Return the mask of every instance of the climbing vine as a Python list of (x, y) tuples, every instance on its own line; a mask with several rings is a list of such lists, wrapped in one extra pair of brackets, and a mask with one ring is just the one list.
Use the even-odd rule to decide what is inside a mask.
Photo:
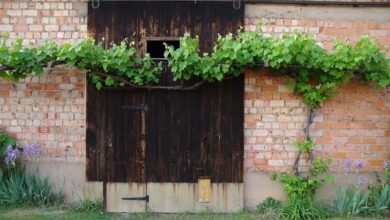
[(92, 39), (87, 39), (74, 44), (70, 43), (66, 43), (60, 46), (51, 41), (47, 41), (40, 46), (36, 47), (32, 44), (23, 46), (21, 39), (14, 41), (9, 45), (6, 44), (8, 39), (5, 34), (0, 41), (0, 78), (16, 81), (26, 77), (30, 74), (33, 75), (38, 75), (42, 74), (45, 67), (50, 68), (60, 64), (64, 64), (86, 70), (87, 74), (91, 77), (98, 90), (105, 86), (132, 86), (134, 87), (149, 84), (154, 84), (158, 83), (161, 70), (161, 64), (155, 65), (149, 56), (141, 57), (137, 56), (135, 46), (125, 40), (118, 45), (112, 44), (110, 48), (105, 50), (101, 43), (97, 43)]
[(313, 37), (296, 34), (286, 35), (281, 39), (265, 36), (260, 32), (247, 32), (239, 31), (235, 37), (231, 34), (219, 37), (212, 53), (200, 55), (198, 50), (199, 38), (192, 38), (187, 35), (181, 38), (180, 48), (176, 50), (172, 47), (168, 47), (165, 56), (168, 60), (175, 79), (189, 79), (196, 76), (208, 82), (219, 81), (227, 77), (241, 75), (245, 69), (261, 66), (265, 63), (279, 75), (286, 75), (290, 80), (289, 85), (294, 89), (295, 93), (303, 95), (303, 101), (315, 110), (323, 101), (335, 94), (338, 85), (346, 83), (353, 77), (358, 77), (375, 83), (380, 87), (390, 86), (390, 62), (380, 50), (379, 46), (373, 41), (364, 36), (354, 47), (346, 43), (336, 42), (333, 51), (327, 51), (317, 44)]
[(187, 80), (195, 78), (201, 80), (191, 86), (182, 86), (165, 87), (158, 85), (162, 68), (161, 63), (156, 63), (147, 55), (143, 57), (138, 56), (137, 51), (132, 42), (124, 41), (119, 44), (112, 44), (110, 48), (106, 50), (102, 44), (89, 39), (76, 43), (67, 43), (59, 45), (49, 41), (39, 46), (35, 46), (31, 44), (24, 46), (20, 39), (7, 45), (8, 38), (5, 34), (0, 41), (0, 77), (9, 80), (17, 80), (32, 75), (42, 74), (44, 67), (53, 67), (59, 64), (65, 64), (85, 70), (99, 90), (103, 87), (133, 87), (153, 89), (191, 89), (199, 86), (206, 82), (220, 81), (226, 78), (234, 77), (243, 73), (245, 69), (268, 66), (278, 75), (284, 75), (290, 79), (289, 86), (293, 87), (295, 94), (303, 96), (303, 101), (313, 109), (317, 109), (323, 101), (334, 95), (339, 85), (347, 82), (353, 77), (358, 77), (366, 81), (371, 81), (379, 87), (386, 87), (390, 85), (390, 62), (374, 41), (364, 37), (354, 46), (341, 42), (335, 42), (334, 50), (328, 51), (319, 46), (313, 37), (299, 34), (286, 35), (281, 39), (265, 36), (260, 32), (247, 32), (239, 30), (236, 35), (219, 36), (211, 53), (199, 54), (199, 38), (192, 38), (188, 35), (183, 36), (180, 41), (180, 48), (166, 47), (165, 57), (175, 80)]

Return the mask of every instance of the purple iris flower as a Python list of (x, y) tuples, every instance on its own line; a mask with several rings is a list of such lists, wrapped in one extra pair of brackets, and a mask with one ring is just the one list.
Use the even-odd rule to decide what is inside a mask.
[(361, 186), (364, 184), (364, 178), (360, 176), (358, 176), (357, 179), (357, 183), (360, 187)]
[(26, 146), (23, 148), (23, 154), (27, 157), (35, 157), (39, 155), (41, 151), (40, 150), (39, 146), (35, 144), (31, 144)]
[(384, 162), (384, 169), (387, 169), (388, 168), (390, 164), (388, 160), (387, 160), (385, 161)]
[(348, 159), (344, 159), (344, 173), (346, 174), (350, 172), (351, 168), (351, 161)]
[(8, 145), (7, 147), (5, 159), (4, 161), (6, 165), (9, 165), (14, 163), (17, 158), (19, 154), (19, 151), (16, 147), (15, 149), (11, 146), (13, 145)]
[(362, 168), (363, 166), (363, 162), (359, 160), (358, 159), (355, 163), (355, 167), (358, 168)]

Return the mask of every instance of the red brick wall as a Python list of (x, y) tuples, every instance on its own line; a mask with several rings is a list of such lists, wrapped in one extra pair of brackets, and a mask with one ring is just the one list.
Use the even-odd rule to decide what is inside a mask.
[[(0, 127), (4, 129), (18, 140), (20, 147), (30, 143), (37, 143), (45, 150), (41, 159), (50, 159), (68, 161), (83, 161), (85, 154), (85, 74), (78, 71), (58, 69), (47, 75), (28, 78), (17, 83), (12, 83), (0, 81)], [(17, 38), (22, 38), (25, 43), (40, 43), (48, 39), (61, 43), (65, 41), (76, 41), (87, 37), (87, 0), (5, 0), (0, 2), (0, 35), (7, 32), (11, 40)]]
[(85, 38), (87, 34), (87, 29), (86, 0), (66, 0), (64, 1), (58, 0), (3, 0), (0, 3), (0, 33), (8, 32), (11, 39), (18, 38), (23, 38), (25, 43), (30, 42), (34, 43), (43, 41), (46, 39), (53, 39), (59, 42), (68, 41), (74, 41), (80, 39)]
[(284, 34), (294, 33), (295, 32), (312, 34), (323, 47), (327, 49), (331, 49), (333, 45), (333, 40), (336, 39), (349, 42), (352, 44), (356, 43), (362, 36), (368, 36), (373, 39), (375, 39), (382, 49), (386, 47), (390, 46), (390, 22), (385, 22), (381, 23), (375, 22), (366, 22), (358, 21), (354, 22), (339, 20), (327, 20), (305, 19), (263, 18), (253, 17), (247, 17), (245, 20), (245, 26), (247, 30), (253, 31), (257, 30), (259, 21), (262, 23), (261, 28), (264, 34), (280, 37)]
[[(382, 171), (384, 159), (390, 158), (390, 89), (378, 89), (358, 81), (354, 81), (349, 84), (341, 87), (337, 96), (325, 102), (316, 115), (311, 131), (311, 135), (318, 146), (316, 154), (324, 157), (330, 156), (335, 159), (334, 170), (340, 170), (344, 158), (355, 160), (362, 160), (365, 166), (365, 171)], [(303, 141), (303, 129), (305, 125), (308, 109), (299, 96), (295, 96), (286, 85), (287, 79), (280, 77), (273, 77), (270, 72), (265, 70), (260, 72), (246, 71), (245, 92), (245, 125), (245, 170), (270, 172), (275, 171), (289, 171), (297, 155), (297, 149), (290, 144), (294, 140)]]
[[(363, 160), (365, 171), (382, 171), (384, 159), (390, 159), (390, 89), (378, 89), (365, 83), (353, 80), (353, 82), (341, 87), (337, 96), (325, 102), (323, 106), (319, 109), (313, 125), (311, 134), (318, 145), (316, 154), (322, 156), (332, 156), (335, 160), (333, 170), (341, 171), (343, 159)], [(268, 72), (254, 73), (249, 70), (246, 74), (245, 100), (245, 170), (250, 171), (262, 172), (281, 171), (289, 171), (298, 152), (291, 144), (291, 140), (303, 140), (303, 128), (307, 115), (307, 107), (302, 102), (301, 98), (293, 95), (286, 85), (286, 79), (274, 77)], [(260, 27), (265, 34), (277, 37), (294, 32), (311, 33), (324, 48), (330, 49), (335, 38), (353, 43), (357, 42), (364, 34), (377, 41), (382, 48), (388, 47), (390, 43), (390, 21), (384, 22), (367, 21), (363, 18), (350, 21), (329, 19), (301, 18), (298, 13), (294, 19), (284, 18), (284, 14), (278, 16), (262, 17), (251, 14), (245, 18), (246, 29), (252, 31), (257, 30), (260, 21)]]
[(20, 146), (33, 143), (37, 143), (44, 149), (44, 153), (41, 159), (48, 159), (70, 161), (77, 161), (84, 160), (85, 150), (85, 120), (86, 116), (85, 84), (85, 74), (79, 71), (73, 70), (56, 69), (52, 73), (37, 77), (31, 77), (16, 83), (12, 83), (0, 81), (0, 127), (5, 127), (7, 132), (17, 139)]

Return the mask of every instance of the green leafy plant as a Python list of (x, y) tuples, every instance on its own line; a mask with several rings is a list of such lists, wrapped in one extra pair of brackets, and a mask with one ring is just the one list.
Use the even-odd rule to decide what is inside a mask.
[[(303, 101), (313, 109), (317, 109), (323, 101), (336, 94), (338, 86), (347, 82), (354, 77), (373, 82), (379, 87), (388, 87), (390, 83), (390, 62), (374, 41), (364, 37), (354, 46), (341, 42), (335, 42), (334, 50), (328, 51), (319, 46), (312, 36), (296, 34), (286, 35), (281, 39), (266, 36), (259, 32), (246, 32), (240, 29), (235, 36), (231, 33), (224, 36), (219, 36), (211, 53), (199, 54), (199, 39), (185, 35), (180, 40), (180, 47), (176, 49), (171, 46), (167, 46), (164, 55), (168, 61), (168, 65), (173, 75), (174, 80), (183, 80), (198, 79), (205, 82), (221, 81), (227, 78), (235, 77), (243, 73), (244, 69), (267, 66), (277, 74), (290, 78), (290, 83), (296, 95), (302, 95)], [(138, 56), (134, 44), (125, 40), (119, 44), (111, 44), (109, 49), (104, 48), (102, 43), (97, 43), (90, 38), (77, 43), (58, 45), (53, 42), (47, 42), (37, 47), (31, 44), (24, 47), (21, 40), (17, 40), (7, 45), (8, 37), (4, 34), (0, 42), (0, 77), (7, 80), (18, 80), (31, 75), (38, 75), (43, 73), (44, 67), (51, 67), (58, 64), (64, 64), (86, 70), (88, 75), (97, 88), (125, 86), (129, 87), (162, 89), (164, 86), (157, 86), (162, 68), (161, 62), (156, 63), (147, 54), (143, 57)]]
[(97, 43), (91, 39), (87, 39), (74, 44), (70, 43), (66, 43), (62, 45), (58, 45), (54, 42), (48, 41), (37, 47), (32, 44), (23, 47), (21, 38), (12, 42), (10, 46), (7, 46), (8, 35), (4, 35), (0, 40), (0, 78), (15, 81), (26, 77), (30, 74), (35, 75), (41, 75), (44, 71), (44, 67), (51, 67), (58, 64), (64, 64), (86, 70), (87, 74), (91, 77), (98, 90), (104, 86), (120, 86), (131, 85), (136, 86), (157, 83), (161, 70), (161, 64), (155, 65), (149, 56), (142, 58), (138, 56), (133, 44), (124, 41), (119, 44), (111, 44), (110, 48), (106, 50), (101, 43)]
[(264, 36), (261, 32), (250, 32), (238, 31), (236, 38), (231, 34), (219, 37), (211, 54), (199, 55), (199, 38), (192, 38), (187, 35), (181, 38), (181, 46), (178, 50), (168, 46), (165, 56), (168, 60), (175, 79), (189, 79), (194, 76), (210, 82), (219, 81), (227, 77), (233, 77), (242, 73), (244, 69), (263, 65), (263, 61), (267, 61), (270, 68), (279, 74), (283, 74), (292, 79), (291, 85), (295, 93), (303, 95), (304, 102), (314, 109), (318, 108), (323, 101), (335, 94), (338, 85), (346, 83), (353, 77), (357, 77), (374, 82), (381, 87), (386, 87), (390, 85), (389, 61), (380, 50), (377, 44), (366, 37), (362, 38), (354, 47), (342, 42), (336, 42), (333, 51), (329, 52), (319, 46), (313, 37), (298, 34), (286, 35), (279, 39)]
[(390, 185), (390, 161), (388, 160), (387, 159), (384, 163), (384, 171), (385, 169), (384, 174), (387, 179), (387, 181)]
[(9, 206), (27, 206), (46, 205), (50, 204), (55, 205), (62, 204), (64, 200), (62, 193), (60, 192), (53, 194), (49, 185), (48, 178), (40, 178), (38, 174), (38, 169), (33, 172), (28, 171), (25, 166), (21, 165), (18, 161), (19, 154), (22, 149), (25, 156), (33, 159), (39, 156), (40, 150), (38, 145), (34, 144), (27, 145), (23, 148), (18, 148), (12, 145), (16, 141), (12, 139), (10, 140), (6, 135), (5, 142), (7, 145), (3, 162), (1, 164), (6, 168), (7, 174), (0, 177), (0, 205)]
[(328, 214), (324, 209), (323, 209), (316, 207), (311, 200), (312, 199), (293, 199), (287, 203), (280, 211), (279, 216), (280, 219), (297, 220), (305, 220), (318, 219), (322, 219), (329, 215)]
[[(327, 181), (331, 181), (332, 177), (328, 175), (324, 177), (318, 176), (327, 172), (332, 161), (332, 157), (325, 160), (321, 158), (314, 158), (311, 162), (311, 166), (308, 168), (306, 176), (296, 174), (284, 173), (271, 175), (271, 180), (279, 180), (282, 184), (284, 189), (287, 194), (289, 199), (286, 205), (281, 210), (280, 217), (284, 219), (316, 219), (323, 218), (326, 213), (323, 209), (315, 206), (314, 201), (314, 196), (317, 190)], [(294, 142), (293, 145), (299, 149), (299, 153), (311, 153), (314, 147), (314, 141), (308, 140), (303, 143)]]
[(10, 169), (8, 175), (3, 178), (0, 182), (0, 204), (5, 205), (32, 205), (34, 206), (39, 205), (43, 205), (56, 203), (60, 203), (64, 200), (62, 194), (53, 194), (47, 178), (41, 179), (36, 172), (30, 173), (26, 171), (25, 167), (17, 165), (14, 168)]
[(43, 73), (43, 65), (47, 63), (56, 59), (57, 45), (53, 42), (48, 42), (40, 46), (36, 47), (32, 44), (24, 45), (21, 39), (18, 39), (10, 43), (10, 46), (7, 45), (8, 36), (7, 34), (3, 34), (0, 40), (0, 63), (2, 66), (0, 69), (0, 77), (7, 80), (18, 80), (26, 77), (30, 74), (38, 74), (38, 75)]
[(355, 186), (351, 187), (346, 186), (337, 191), (335, 200), (333, 202), (330, 209), (335, 213), (342, 216), (348, 216), (348, 217), (360, 215), (365, 213), (369, 211), (368, 203), (369, 193), (370, 192), (363, 192), (361, 188)]
[(72, 207), (72, 210), (78, 212), (86, 212), (90, 213), (103, 212), (104, 208), (103, 205), (103, 201), (102, 199), (94, 200), (84, 199), (86, 200), (80, 200), (76, 205)]
[[(3, 161), (7, 151), (7, 146), (12, 145), (10, 146), (15, 146), (17, 141), (10, 136), (1, 132), (3, 131), (0, 128), (0, 160)], [(2, 177), (4, 172), (6, 171), (5, 167), (3, 163), (0, 163), (0, 178)]]
[(16, 140), (7, 134), (1, 132), (3, 131), (0, 128), (0, 157), (4, 157), (6, 153), (6, 150), (8, 145), (15, 146), (16, 144)]
[(389, 166), (388, 161), (385, 161), (384, 167), (385, 171), (385, 181), (383, 181), (381, 177), (377, 174), (377, 180), (378, 184), (374, 185), (375, 184), (369, 184), (368, 187), (369, 196), (368, 201), (369, 210), (371, 214), (378, 215), (376, 214), (382, 215), (386, 215), (390, 214), (390, 185), (388, 177), (386, 177), (386, 173), (388, 169)]
[[(306, 199), (313, 200), (315, 192), (327, 181), (331, 181), (332, 177), (328, 175), (324, 177), (319, 177), (318, 174), (323, 174), (327, 172), (329, 168), (329, 165), (333, 162), (332, 158), (328, 158), (325, 160), (321, 158), (314, 158), (307, 172), (307, 176), (297, 175), (286, 173), (276, 174), (272, 174), (271, 177), (272, 180), (279, 180), (282, 184), (287, 194), (290, 199)], [(295, 142), (294, 145), (298, 148), (300, 152), (311, 152), (315, 143), (309, 140), (301, 144)]]
[(370, 207), (370, 211), (376, 213), (389, 214), (390, 208), (390, 185), (388, 184), (384, 184), (379, 187), (377, 187), (377, 190), (371, 190), (370, 192), (370, 196), (372, 199), (373, 204)]
[(272, 211), (278, 213), (278, 212), (282, 206), (282, 203), (279, 201), (271, 197), (268, 197), (262, 202), (257, 205), (257, 209), (258, 213), (263, 214), (268, 213), (266, 212)]

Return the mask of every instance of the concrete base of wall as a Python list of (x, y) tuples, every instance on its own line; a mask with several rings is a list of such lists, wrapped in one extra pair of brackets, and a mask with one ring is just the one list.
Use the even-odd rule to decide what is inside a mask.
[(179, 213), (186, 212), (197, 213), (201, 212), (224, 213), (239, 212), (243, 210), (243, 183), (211, 183), (209, 193), (210, 191), (210, 196), (207, 202), (201, 202), (199, 197), (200, 187), (198, 183), (147, 183), (147, 190), (150, 197), (150, 201), (148, 204), (148, 211), (163, 213)]
[[(65, 196), (66, 202), (71, 203), (77, 202), (86, 198), (93, 200), (103, 199), (103, 186), (102, 182), (86, 182), (85, 175), (85, 162), (40, 161), (41, 162), (28, 162), (27, 165), (32, 171), (38, 166), (40, 176), (44, 177), (48, 177), (54, 192), (63, 192)], [(257, 205), (269, 196), (283, 201), (287, 199), (281, 184), (277, 181), (270, 181), (270, 174), (253, 172), (245, 172), (243, 187), (238, 187), (239, 191), (243, 190), (243, 199), (236, 197), (233, 200), (225, 198), (228, 194), (224, 197), (217, 196), (213, 194), (214, 198), (218, 197), (222, 200), (227, 201), (243, 200), (243, 202), (235, 208), (241, 209), (243, 208), (249, 210), (255, 210)], [(333, 183), (327, 183), (317, 192), (317, 200), (328, 201), (333, 199), (337, 190), (341, 187), (349, 184), (351, 185), (356, 184), (356, 175), (351, 174), (347, 175), (338, 173), (332, 174), (334, 177)], [(361, 174), (366, 184), (375, 184), (377, 177), (375, 173), (365, 173)], [(169, 212), (179, 212), (174, 207), (170, 207)], [(166, 205), (160, 197), (157, 203)], [(150, 185), (150, 190), (154, 189), (160, 192), (157, 188)], [(195, 211), (200, 211), (205, 210), (199, 207)], [(186, 197), (190, 196), (188, 193), (182, 193)], [(192, 200), (196, 200), (196, 191)], [(158, 213), (159, 207), (153, 207)], [(217, 209), (223, 212), (228, 210)], [(212, 184), (214, 188), (219, 188), (217, 187)], [(233, 207), (231, 204), (229, 207)]]
[(244, 175), (244, 205), (245, 209), (251, 210), (255, 210), (257, 204), (258, 204), (268, 197), (272, 197), (279, 200), (284, 200), (286, 199), (282, 189), (282, 185), (278, 182), (274, 181), (271, 181), (269, 174), (265, 174), (253, 172), (246, 172)]
[[(256, 210), (256, 205), (260, 203), (268, 197), (272, 197), (279, 200), (285, 201), (287, 198), (284, 192), (281, 184), (277, 181), (272, 181), (269, 174), (252, 172), (247, 172), (244, 176), (244, 205), (245, 209), (250, 210)], [(334, 180), (330, 183), (325, 183), (323, 187), (321, 187), (316, 196), (316, 200), (320, 202), (327, 202), (333, 200), (338, 189), (344, 186), (349, 185), (355, 185), (357, 180), (357, 176), (353, 174), (344, 175), (346, 174), (334, 173), (336, 174), (332, 174)], [(371, 184), (376, 184), (377, 177), (375, 173), (363, 173), (361, 175), (365, 181), (364, 185)], [(366, 185), (361, 187), (365, 189)]]
[(26, 165), (30, 170), (34, 171), (38, 167), (39, 175), (43, 178), (48, 177), (51, 186), (54, 192), (62, 192), (65, 196), (65, 201), (68, 203), (72, 203), (80, 201), (82, 199), (88, 198), (92, 200), (103, 199), (102, 192), (102, 182), (86, 182), (85, 175), (85, 162), (73, 162), (51, 161), (45, 161), (33, 162), (29, 161)]

